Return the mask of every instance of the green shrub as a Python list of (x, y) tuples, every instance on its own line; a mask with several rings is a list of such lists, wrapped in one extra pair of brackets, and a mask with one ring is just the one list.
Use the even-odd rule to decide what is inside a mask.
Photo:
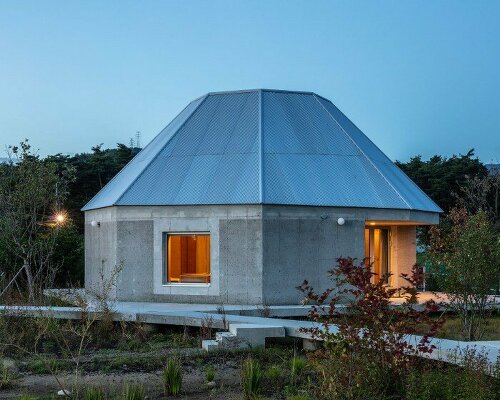
[(163, 371), (164, 389), (166, 395), (177, 395), (180, 393), (182, 385), (182, 372), (180, 364), (178, 360), (174, 358), (168, 360), (167, 364)]
[(282, 375), (282, 368), (277, 365), (271, 365), (271, 366), (267, 368), (265, 372), (265, 376), (268, 380), (273, 381), (275, 381), (279, 379)]
[(87, 387), (84, 393), (84, 400), (105, 400), (106, 396), (102, 389), (94, 387)]
[(122, 400), (144, 400), (145, 398), (144, 388), (141, 384), (135, 383), (126, 383), (123, 390), (122, 396)]
[(210, 365), (206, 367), (205, 372), (205, 378), (207, 382), (213, 382), (215, 379), (216, 372), (214, 367), (211, 365)]
[(253, 399), (257, 397), (260, 393), (263, 374), (260, 364), (256, 361), (252, 359), (248, 359), (243, 363), (242, 378), (242, 385), (245, 396), (248, 399)]

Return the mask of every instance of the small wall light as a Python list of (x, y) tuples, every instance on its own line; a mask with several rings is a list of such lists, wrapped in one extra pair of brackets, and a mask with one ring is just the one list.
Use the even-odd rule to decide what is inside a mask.
[(91, 226), (94, 227), (100, 227), (100, 222), (94, 220), (92, 221), (91, 222)]
[(341, 226), (345, 224), (345, 219), (341, 217), (340, 218), (339, 217), (337, 221), (338, 225), (340, 225)]

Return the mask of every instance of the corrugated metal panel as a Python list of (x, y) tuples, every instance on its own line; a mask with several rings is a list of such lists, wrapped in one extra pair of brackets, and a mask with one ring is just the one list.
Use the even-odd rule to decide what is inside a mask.
[(395, 190), (396, 190), (409, 206), (408, 208), (427, 211), (438, 212), (442, 212), (441, 208), (436, 204), (404, 173), (351, 121), (330, 101), (315, 95), (318, 100), (330, 114), (359, 147), (366, 156), (374, 165)]
[(116, 204), (125, 205), (198, 204), (253, 204), (258, 202), (258, 150), (256, 145), (258, 133), (258, 94), (254, 92), (222, 96), (218, 95), (208, 96), (202, 105), (178, 131), (174, 139), (166, 145), (144, 171), (139, 179), (131, 185), (127, 191)]
[(193, 101), (177, 116), (145, 147), (95, 196), (84, 206), (83, 211), (96, 208), (100, 208), (116, 204), (119, 199), (146, 168), (158, 153), (174, 135), (177, 131), (193, 112), (200, 105), (204, 98), (200, 98)]
[(115, 205), (184, 205), (207, 204), (273, 204), (339, 206), (411, 209), (439, 212), (439, 208), (330, 102), (312, 93), (265, 90), (212, 93), (191, 103), (93, 199), (85, 206), (84, 210)]

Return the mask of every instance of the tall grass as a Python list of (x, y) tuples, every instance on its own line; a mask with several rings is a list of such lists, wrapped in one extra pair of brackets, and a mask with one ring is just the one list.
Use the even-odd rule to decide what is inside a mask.
[(84, 393), (83, 399), (86, 400), (105, 400), (106, 396), (102, 389), (94, 387), (87, 387)]
[(168, 360), (163, 372), (164, 387), (165, 395), (177, 395), (180, 393), (182, 386), (182, 372), (180, 364), (178, 360), (174, 358)]
[(264, 373), (259, 363), (252, 359), (248, 359), (243, 363), (242, 378), (242, 385), (245, 396), (248, 399), (254, 399), (259, 396), (261, 390), (261, 386), (262, 380)]
[(144, 388), (141, 384), (135, 383), (127, 383), (124, 388), (123, 391), (122, 396), (122, 400), (143, 400), (145, 399), (145, 395)]

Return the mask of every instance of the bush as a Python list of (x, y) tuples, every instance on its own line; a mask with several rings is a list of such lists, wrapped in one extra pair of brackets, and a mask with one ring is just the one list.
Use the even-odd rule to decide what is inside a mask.
[[(306, 301), (313, 303), (309, 315), (310, 319), (318, 323), (318, 327), (303, 330), (314, 339), (323, 341), (323, 348), (308, 355), (313, 365), (318, 371), (320, 378), (319, 397), (335, 399), (381, 398), (385, 396), (400, 396), (404, 389), (404, 376), (411, 366), (411, 357), (421, 353), (430, 353), (433, 349), (429, 337), (435, 334), (442, 322), (440, 319), (432, 319), (430, 314), (438, 309), (433, 301), (422, 303), (423, 311), (414, 307), (417, 302), (417, 287), (422, 278), (421, 269), (414, 266), (412, 276), (402, 275), (408, 285), (401, 288), (388, 288), (385, 284), (390, 275), (383, 276), (378, 282), (373, 282), (374, 273), (368, 263), (354, 264), (353, 258), (338, 258), (336, 267), (328, 272), (334, 285), (321, 293), (316, 293), (306, 280), (299, 288), (305, 295)], [(408, 336), (424, 328), (428, 333), (416, 343), (411, 343), (407, 340)], [(399, 291), (406, 300), (400, 307), (391, 306), (391, 298)]]
[(182, 385), (182, 372), (180, 364), (177, 359), (169, 359), (163, 373), (164, 387), (164, 391), (166, 395), (177, 395), (180, 393)]
[(242, 385), (245, 396), (248, 399), (252, 399), (257, 398), (261, 391), (261, 386), (263, 374), (260, 364), (256, 361), (252, 359), (248, 359), (243, 363), (242, 378)]
[(207, 382), (213, 382), (215, 379), (216, 372), (214, 367), (210, 365), (205, 369), (205, 378)]

